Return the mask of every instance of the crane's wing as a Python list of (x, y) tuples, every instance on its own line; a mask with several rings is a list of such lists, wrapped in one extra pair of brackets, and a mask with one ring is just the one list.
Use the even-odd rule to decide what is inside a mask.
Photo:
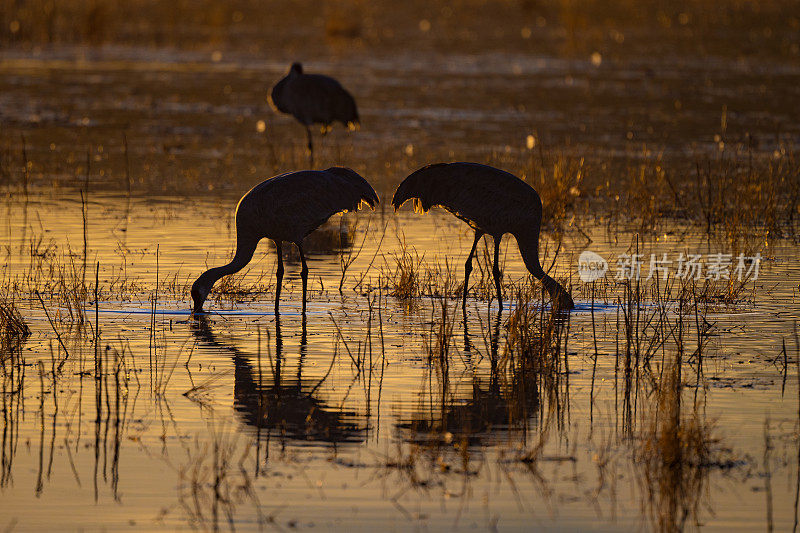
[(237, 228), (243, 228), (260, 236), (295, 242), (299, 241), (333, 215), (340, 212), (357, 210), (363, 202), (373, 208), (379, 201), (377, 194), (365, 179), (350, 169), (335, 167), (322, 171), (301, 171), (284, 174), (265, 181), (255, 187), (242, 198), (237, 209)]
[(510, 231), (513, 226), (523, 220), (529, 221), (536, 217), (541, 218), (541, 200), (534, 189), (512, 174), (486, 165), (459, 162), (428, 165), (409, 175), (398, 187), (393, 197), (392, 204), (396, 210), (408, 200), (413, 200), (416, 210), (424, 212), (434, 206), (440, 206), (469, 223), (488, 231), (497, 230)]

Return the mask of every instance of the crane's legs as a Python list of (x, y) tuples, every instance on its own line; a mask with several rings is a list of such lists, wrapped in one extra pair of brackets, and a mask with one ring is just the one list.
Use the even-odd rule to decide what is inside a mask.
[(278, 265), (277, 264), (276, 279), (275, 310), (276, 317), (279, 313), (279, 304), (281, 291), (282, 281), (284, 273), (284, 269), (282, 255), (282, 248), (280, 240), (274, 240), (276, 248)]
[(281, 331), (280, 316), (276, 312), (275, 323), (276, 328), (275, 333), (275, 364), (273, 372), (273, 377), (275, 385), (279, 387), (281, 381), (282, 361), (283, 341)]
[(312, 137), (312, 133), (310, 127), (306, 125), (307, 137), (308, 147), (310, 155), (309, 158), (310, 169), (313, 169), (314, 163), (313, 146)]
[(305, 314), (302, 314), (302, 324), (300, 344), (299, 357), (297, 369), (297, 383), (302, 383), (302, 373), (303, 365), (305, 361), (307, 354), (307, 319)]
[(476, 229), (475, 234), (475, 238), (469, 254), (465, 264), (465, 274), (462, 304), (462, 309), (466, 310), (466, 301), (468, 290), (468, 283), (471, 272), (473, 268), (472, 265), (473, 258), (476, 250), (477, 245), (484, 233)]
[(298, 248), (300, 256), (302, 268), (301, 267), (302, 290), (302, 313), (305, 318), (306, 311), (306, 295), (307, 291), (308, 269), (303, 251), (302, 245), (298, 243)]
[(502, 297), (501, 280), (502, 275), (499, 266), (499, 252), (501, 237), (494, 237), (495, 244), (494, 255), (493, 275), (497, 292), (498, 302), (501, 311), (503, 307)]

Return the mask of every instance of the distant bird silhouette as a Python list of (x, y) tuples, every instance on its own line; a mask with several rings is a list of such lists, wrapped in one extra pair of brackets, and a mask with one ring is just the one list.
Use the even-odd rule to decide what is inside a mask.
[(354, 98), (333, 78), (317, 74), (304, 74), (301, 63), (293, 63), (288, 74), (273, 87), (270, 97), (270, 104), (280, 112), (291, 115), (306, 127), (311, 164), (313, 165), (313, 145), (310, 125), (321, 124), (323, 133), (327, 131), (334, 122), (340, 122), (349, 129), (356, 129), (359, 124), (359, 116)]
[(472, 260), (479, 240), (485, 234), (491, 235), (495, 241), (493, 274), (499, 302), (502, 308), (501, 274), (499, 267), (499, 246), (503, 235), (508, 232), (515, 236), (525, 265), (532, 274), (541, 281), (553, 300), (555, 306), (563, 310), (574, 308), (574, 303), (566, 289), (545, 273), (540, 264), (538, 253), (539, 238), (542, 215), (542, 204), (538, 193), (529, 185), (510, 173), (483, 164), (458, 162), (435, 164), (424, 167), (409, 175), (397, 188), (392, 201), (395, 210), (412, 198), (417, 210), (427, 211), (433, 206), (441, 206), (470, 225), (475, 231), (475, 238), (465, 265), (463, 301), (465, 307), (469, 278), (472, 268)]
[(373, 208), (379, 201), (377, 194), (365, 179), (349, 168), (332, 167), (322, 171), (300, 171), (283, 174), (269, 179), (257, 185), (242, 197), (236, 208), (237, 244), (235, 254), (231, 262), (223, 266), (212, 268), (200, 275), (191, 288), (194, 313), (202, 313), (203, 305), (215, 282), (224, 276), (238, 272), (248, 264), (253, 256), (259, 241), (263, 238), (272, 239), (275, 243), (278, 261), (275, 312), (278, 312), (282, 278), (284, 273), (281, 242), (285, 241), (295, 243), (299, 249), (302, 268), (301, 273), (303, 292), (302, 308), (305, 313), (308, 270), (302, 246), (303, 239), (337, 212), (358, 210), (362, 201)]

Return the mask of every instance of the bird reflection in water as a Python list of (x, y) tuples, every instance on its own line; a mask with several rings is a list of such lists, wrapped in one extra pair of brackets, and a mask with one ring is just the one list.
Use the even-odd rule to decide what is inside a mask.
[[(502, 441), (511, 433), (525, 437), (530, 430), (542, 423), (544, 406), (551, 403), (553, 398), (549, 391), (549, 379), (543, 375), (541, 366), (528, 362), (525, 357), (513, 354), (513, 350), (504, 348), (502, 358), (499, 354), (502, 310), (493, 319), (490, 329), (487, 347), (489, 363), (488, 376), (480, 374), (475, 360), (479, 355), (469, 332), (467, 319), (464, 313), (464, 361), (472, 373), (471, 391), (455, 390), (450, 381), (449, 365), (435, 365), (437, 376), (433, 390), (422, 394), (426, 399), (423, 405), (397, 424), (396, 428), (402, 439), (413, 442), (426, 443), (456, 441), (472, 446), (492, 444)], [(564, 323), (554, 322), (556, 329)]]
[[(333, 256), (350, 253), (354, 245), (354, 238), (358, 223), (358, 219), (347, 214), (337, 217), (333, 217), (307, 236), (303, 242), (303, 252), (309, 256)], [(283, 246), (283, 260), (291, 264), (296, 264), (300, 262), (299, 249), (295, 246)], [(274, 241), (269, 240), (267, 244), (270, 249), (275, 249)]]
[(368, 427), (359, 413), (329, 406), (321, 397), (320, 390), (325, 378), (319, 379), (303, 377), (302, 372), (307, 353), (307, 336), (306, 317), (302, 316), (302, 330), (297, 368), (293, 375), (287, 372), (281, 329), (280, 315), (275, 316), (274, 359), (271, 355), (262, 363), (260, 355), (247, 354), (232, 344), (218, 340), (207, 317), (199, 316), (193, 327), (195, 336), (205, 345), (231, 354), (234, 365), (234, 408), (248, 426), (255, 428), (258, 439), (276, 437), (283, 439), (331, 444), (364, 442)]

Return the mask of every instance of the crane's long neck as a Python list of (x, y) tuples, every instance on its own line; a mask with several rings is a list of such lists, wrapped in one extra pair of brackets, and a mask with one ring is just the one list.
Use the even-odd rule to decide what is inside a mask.
[(538, 239), (539, 237), (538, 232), (529, 232), (515, 234), (522, 258), (526, 267), (536, 278), (540, 280), (554, 302), (559, 302), (559, 306), (563, 309), (572, 309), (574, 306), (572, 299), (566, 289), (551, 277), (545, 273), (540, 263), (538, 252)]
[(236, 273), (243, 269), (251, 260), (255, 252), (259, 239), (247, 235), (243, 235), (240, 230), (237, 234), (237, 246), (234, 257), (228, 264), (221, 266), (212, 268), (205, 272), (202, 277), (206, 278), (209, 287), (224, 276)]

